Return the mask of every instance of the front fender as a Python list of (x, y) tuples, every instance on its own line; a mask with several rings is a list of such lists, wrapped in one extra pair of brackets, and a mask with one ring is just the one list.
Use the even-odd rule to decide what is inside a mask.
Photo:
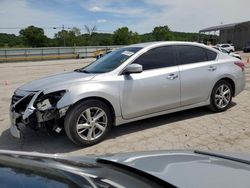
[(82, 85), (78, 86), (75, 86), (69, 89), (62, 98), (58, 101), (57, 106), (58, 110), (59, 109), (72, 105), (81, 100), (87, 98), (93, 97), (97, 97), (102, 98), (110, 102), (114, 109), (116, 117), (117, 116), (121, 116), (121, 112), (119, 102), (119, 85), (114, 83), (110, 84), (111, 85), (100, 83), (90, 83)]

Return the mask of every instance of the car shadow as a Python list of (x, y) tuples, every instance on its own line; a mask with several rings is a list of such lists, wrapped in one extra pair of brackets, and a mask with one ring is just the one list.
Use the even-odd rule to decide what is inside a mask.
[[(200, 108), (196, 108), (182, 111), (168, 114), (155, 117), (137, 121), (119, 126), (113, 127), (112, 130), (111, 134), (109, 135), (107, 139), (113, 139), (120, 136), (132, 133), (139, 131), (141, 131), (166, 124), (170, 124), (171, 123), (185, 120), (210, 114), (211, 114), (215, 113), (205, 107), (198, 107)], [(234, 102), (233, 101), (229, 107), (229, 109), (238, 104)]]
[[(45, 130), (34, 131), (25, 127), (21, 129), (22, 135), (20, 139), (14, 138), (10, 133), (9, 129), (4, 130), (0, 137), (0, 150), (26, 151), (31, 152), (49, 153), (53, 154), (58, 153), (67, 153), (83, 149), (85, 148), (76, 145), (71, 142), (67, 137), (64, 132), (58, 134), (56, 133), (50, 134)], [(199, 107), (201, 108), (196, 108), (179, 112), (169, 114), (146, 119), (130, 123), (115, 127), (112, 127), (112, 130), (106, 140), (114, 139), (120, 136), (141, 131), (166, 124), (203, 116), (214, 113), (204, 107)], [(232, 102), (230, 108), (238, 104)], [(90, 147), (96, 147), (95, 145)]]

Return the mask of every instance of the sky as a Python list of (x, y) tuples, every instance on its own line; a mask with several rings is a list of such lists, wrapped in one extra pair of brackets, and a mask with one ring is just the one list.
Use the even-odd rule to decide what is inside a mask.
[(14, 28), (24, 28), (30, 25), (44, 28), (46, 36), (53, 37), (55, 33), (62, 29), (50, 29), (54, 27), (62, 27), (63, 24), (66, 28), (79, 27), (84, 34), (84, 24), (90, 27), (97, 26), (98, 32), (109, 32), (111, 33), (120, 27), (127, 26), (132, 30), (141, 34), (151, 32), (155, 26), (168, 25), (172, 31), (189, 32), (197, 32), (201, 29), (216, 25), (232, 23), (244, 21), (250, 21), (250, 0), (239, 0), (235, 1), (231, 0), (119, 0), (33, 0), (0, 0), (0, 33), (11, 33), (18, 34), (19, 30)]

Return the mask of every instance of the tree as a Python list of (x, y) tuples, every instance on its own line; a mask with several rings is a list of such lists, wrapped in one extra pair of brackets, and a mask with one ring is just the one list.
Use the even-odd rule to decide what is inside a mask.
[(60, 31), (57, 33), (56, 33), (54, 37), (57, 42), (56, 42), (58, 46), (64, 46), (64, 42), (65, 42), (65, 46), (74, 46), (79, 45), (79, 42), (83, 40), (79, 40), (80, 36), (81, 38), (81, 33), (79, 28), (73, 27), (70, 31), (64, 30)]
[(159, 27), (155, 27), (152, 33), (156, 41), (159, 41), (170, 40), (171, 36), (170, 35), (170, 30), (168, 26), (157, 26)]
[(41, 28), (39, 28), (34, 26), (30, 26), (28, 27), (19, 31), (20, 35), (23, 39), (25, 45), (33, 47), (41, 47), (46, 46), (47, 37), (44, 34), (44, 30)]
[(81, 32), (79, 28), (75, 27), (74, 26), (71, 30), (74, 34), (76, 36), (80, 36), (81, 34)]
[(114, 32), (113, 36), (113, 40), (116, 45), (125, 45), (135, 43), (137, 43), (141, 41), (141, 39), (138, 33), (130, 31), (128, 27), (121, 27), (123, 28), (119, 28)]
[(113, 39), (115, 44), (120, 45), (124, 45), (129, 44), (129, 39), (130, 35), (128, 27), (121, 27), (123, 28), (119, 28), (114, 32)]
[(19, 36), (13, 35), (15, 34), (0, 33), (0, 47), (24, 47), (22, 38)]
[[(88, 45), (93, 45), (100, 46), (98, 45), (102, 46), (111, 45), (113, 44), (112, 35), (113, 34), (105, 33), (93, 33), (92, 38), (91, 36), (91, 41), (88, 42)], [(88, 39), (88, 36), (87, 37)]]
[[(125, 45), (134, 43), (155, 41), (156, 40), (164, 40), (187, 41), (197, 41), (199, 37), (204, 41), (211, 41), (211, 36), (209, 35), (195, 33), (173, 32), (166, 26), (161, 26), (155, 27), (153, 31), (149, 33), (141, 34), (132, 31), (127, 27), (118, 28), (113, 34), (109, 33), (102, 33), (96, 32), (96, 28), (94, 25), (93, 27), (85, 26), (86, 32), (82, 35), (80, 29), (75, 27), (70, 30), (64, 30), (59, 32), (55, 34), (54, 38), (47, 38), (44, 34), (43, 29), (32, 26), (29, 27), (20, 31), (20, 35), (18, 36), (11, 34), (0, 33), (0, 47), (31, 47), (29, 46), (36, 47), (44, 46), (49, 47), (64, 46), (64, 39), (67, 46), (75, 46), (100, 45), (104, 46), (109, 45)], [(218, 41), (218, 36), (212, 36), (214, 40)]]
[(68, 31), (64, 30), (62, 30), (58, 32), (54, 35), (54, 39), (56, 40), (57, 46), (65, 46), (63, 45), (67, 46), (67, 42), (66, 41), (68, 40), (66, 40), (68, 33)]
[(97, 27), (95, 26), (91, 27), (86, 25), (84, 26), (85, 28), (85, 30), (87, 33), (85, 36), (87, 40), (87, 44), (90, 45), (95, 45), (97, 44), (93, 44), (97, 42), (98, 41), (93, 41), (92, 38), (95, 33), (96, 35)]
[(141, 42), (141, 38), (140, 35), (136, 32), (134, 32), (130, 31), (130, 44), (140, 43)]
[(91, 35), (90, 36), (97, 31), (97, 27), (95, 26), (91, 27), (86, 25), (84, 26), (85, 28), (85, 32), (86, 30), (87, 34)]

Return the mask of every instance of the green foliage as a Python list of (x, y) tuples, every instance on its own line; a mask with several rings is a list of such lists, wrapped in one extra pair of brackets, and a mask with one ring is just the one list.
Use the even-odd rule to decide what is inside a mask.
[(39, 28), (34, 26), (30, 26), (28, 27), (19, 31), (20, 35), (23, 38), (24, 44), (25, 45), (33, 47), (41, 47), (46, 46), (46, 43), (48, 39), (44, 34), (44, 30), (41, 28)]
[(131, 30), (130, 39), (130, 44), (133, 44), (141, 42), (141, 36), (136, 32), (132, 32)]
[(92, 36), (91, 40), (89, 41), (89, 45), (94, 46), (99, 46), (114, 45), (113, 38), (112, 39), (112, 34), (104, 33), (93, 33)]
[(148, 33), (140, 35), (141, 39), (141, 42), (144, 42), (155, 41), (154, 37), (152, 33)]
[[(119, 45), (125, 45), (143, 42), (158, 41), (166, 41), (170, 40), (177, 41), (198, 41), (198, 33), (190, 33), (178, 32), (170, 31), (169, 26), (159, 26), (155, 27), (151, 33), (139, 34), (130, 30), (126, 27), (118, 28), (113, 34), (105, 33), (97, 33), (95, 27), (89, 28), (89, 32), (82, 35), (80, 29), (75, 27), (70, 30), (62, 30), (55, 34), (54, 38), (50, 38), (46, 37), (42, 28), (31, 26), (26, 28), (21, 30), (19, 36), (12, 34), (8, 34), (0, 33), (0, 47), (51, 47), (64, 46), (64, 40), (65, 42), (65, 46), (96, 46)], [(204, 34), (199, 37), (205, 42), (208, 41), (214, 41), (218, 40), (218, 36), (204, 35)]]
[(23, 47), (24, 45), (23, 46), (23, 41), (21, 37), (19, 36), (17, 36), (13, 34), (0, 33), (0, 47), (6, 47), (4, 48), (13, 47)]
[(56, 33), (54, 38), (55, 38), (57, 46), (75, 46), (77, 41), (76, 38), (77, 38), (74, 32), (75, 31), (71, 31), (61, 30), (63, 31), (58, 31), (60, 32)]
[(113, 37), (114, 44), (119, 45), (124, 45), (136, 43), (141, 42), (141, 38), (138, 33), (130, 31), (128, 27), (123, 27), (118, 29), (114, 32)]
[(120, 45), (124, 45), (129, 44), (130, 32), (128, 28), (129, 27), (123, 27), (118, 29), (114, 32), (113, 39), (115, 44)]
[(170, 30), (168, 26), (157, 26), (159, 27), (155, 27), (153, 30), (152, 35), (153, 35), (155, 40), (158, 41), (167, 41), (171, 39), (171, 35)]

